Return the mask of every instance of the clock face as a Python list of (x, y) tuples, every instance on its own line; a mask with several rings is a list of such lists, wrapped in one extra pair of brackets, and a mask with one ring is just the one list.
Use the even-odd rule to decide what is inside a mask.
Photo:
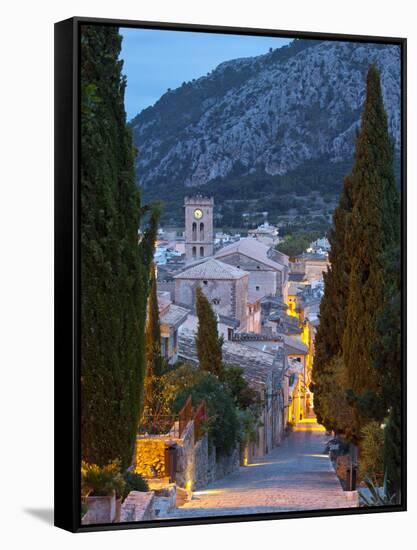
[(194, 217), (197, 219), (201, 219), (203, 215), (203, 213), (201, 209), (197, 208), (198, 209), (195, 209), (194, 213)]

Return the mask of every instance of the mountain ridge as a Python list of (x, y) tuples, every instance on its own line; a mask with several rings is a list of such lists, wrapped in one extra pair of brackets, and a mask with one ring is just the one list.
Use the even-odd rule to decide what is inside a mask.
[(210, 194), (210, 184), (239, 176), (247, 178), (263, 175), (277, 178), (300, 170), (306, 163), (323, 160), (331, 172), (336, 165), (349, 163), (352, 157), (355, 135), (359, 124), (365, 93), (366, 72), (371, 63), (376, 64), (381, 73), (381, 81), (391, 134), (398, 153), (400, 144), (400, 47), (393, 45), (307, 40), (296, 40), (290, 44), (259, 56), (225, 61), (208, 74), (164, 94), (155, 105), (144, 110), (131, 121), (135, 145), (139, 152), (136, 162), (137, 179), (146, 194), (154, 195), (157, 187), (161, 195), (172, 187), (176, 189), (203, 188)]

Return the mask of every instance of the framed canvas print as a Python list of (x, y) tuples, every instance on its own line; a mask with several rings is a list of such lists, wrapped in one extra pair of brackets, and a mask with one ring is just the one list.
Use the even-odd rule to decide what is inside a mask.
[(56, 226), (55, 361), (56, 443), (55, 522), (58, 527), (78, 531), (396, 511), (406, 510), (405, 415), (405, 351), (406, 39), (82, 18), (72, 18), (55, 25), (55, 197)]

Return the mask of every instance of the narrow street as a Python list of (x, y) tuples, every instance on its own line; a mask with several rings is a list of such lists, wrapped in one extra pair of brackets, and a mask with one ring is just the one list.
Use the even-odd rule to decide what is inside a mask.
[(350, 507), (356, 505), (349, 501), (342, 489), (327, 455), (323, 453), (328, 437), (320, 426), (314, 422), (306, 422), (298, 425), (294, 431), (282, 444), (267, 455), (248, 466), (244, 467), (222, 479), (211, 484), (205, 489), (194, 493), (193, 498), (182, 507), (171, 511), (166, 518), (182, 518), (223, 515), (243, 514)]

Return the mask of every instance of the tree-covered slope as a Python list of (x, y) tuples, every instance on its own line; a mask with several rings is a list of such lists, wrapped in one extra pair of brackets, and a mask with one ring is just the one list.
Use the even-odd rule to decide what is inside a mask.
[[(388, 113), (389, 129), (398, 152), (400, 143), (400, 51), (398, 46), (307, 40), (296, 40), (288, 46), (257, 57), (233, 60), (223, 63), (207, 75), (164, 94), (155, 105), (144, 110), (131, 121), (135, 141), (140, 153), (136, 161), (138, 180), (145, 190), (145, 196), (166, 196), (169, 205), (179, 205), (182, 195), (201, 188), (209, 194), (216, 185), (221, 188), (217, 204), (223, 203), (222, 197), (229, 184), (238, 179), (247, 188), (263, 193), (262, 178), (274, 187), (274, 193), (265, 195), (267, 202), (274, 195), (291, 197), (289, 192), (280, 188), (286, 177), (306, 195), (311, 190), (340, 192), (341, 175), (350, 169), (355, 136), (365, 96), (365, 76), (370, 64), (374, 63), (380, 70), (384, 101)], [(318, 181), (312, 181), (311, 165), (317, 166)], [(284, 212), (288, 206), (275, 211)]]

